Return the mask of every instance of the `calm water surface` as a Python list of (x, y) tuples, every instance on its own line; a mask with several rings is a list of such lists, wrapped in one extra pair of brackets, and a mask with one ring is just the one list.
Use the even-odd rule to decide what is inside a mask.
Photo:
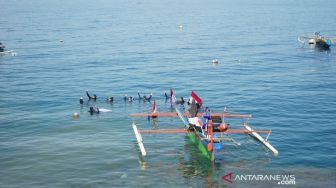
[[(336, 1), (326, 0), (321, 7), (321, 1), (281, 1), (246, 0), (230, 1), (222, 0), (198, 1), (108, 0), (89, 1), (79, 0), (68, 1), (0, 0), (0, 42), (17, 52), (17, 56), (0, 56), (0, 187), (139, 187), (261, 187), (278, 187), (275, 181), (242, 181), (229, 184), (220, 178), (229, 171), (235, 174), (295, 174), (296, 184), (287, 187), (335, 187), (336, 180), (335, 125), (336, 99), (336, 58), (335, 49), (325, 52), (301, 46), (297, 41), (298, 35), (319, 31), (327, 35), (336, 35), (336, 17), (335, 13)], [(163, 92), (171, 87), (175, 89), (176, 96), (188, 97), (191, 90), (195, 90), (213, 111), (222, 111), (225, 107), (232, 112), (253, 114), (250, 124), (261, 129), (273, 129), (269, 141), (280, 151), (279, 157), (274, 157), (257, 142), (245, 135), (231, 135), (243, 145), (239, 148), (229, 143), (214, 165), (208, 164), (183, 134), (143, 134), (148, 155), (144, 159), (140, 158), (130, 123), (135, 120), (141, 129), (152, 128), (175, 128), (183, 126), (177, 118), (160, 118), (158, 123), (148, 122), (146, 118), (131, 119), (129, 113), (149, 111), (151, 105), (142, 102), (124, 103), (122, 99), (125, 94), (136, 96), (137, 90), (147, 95), (152, 92), (157, 101), (159, 111), (170, 111), (170, 104), (164, 102)], [(98, 102), (87, 102), (81, 107), (78, 102), (80, 96), (85, 96), (86, 89), (98, 95)], [(111, 109), (113, 113), (103, 113), (91, 116), (87, 111), (90, 105)], [(111, 104), (105, 102), (106, 96), (114, 96), (115, 102)], [(70, 116), (74, 112), (80, 112), (80, 118), (75, 120)], [(221, 63), (217, 66), (212, 65), (212, 59), (219, 59)], [(233, 124), (241, 124), (242, 120), (232, 120)]]

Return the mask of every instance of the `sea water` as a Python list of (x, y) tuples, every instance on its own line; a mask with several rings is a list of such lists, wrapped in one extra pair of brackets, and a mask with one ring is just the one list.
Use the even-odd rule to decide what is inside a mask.
[[(274, 181), (235, 181), (231, 184), (221, 178), (230, 171), (235, 175), (295, 175), (295, 184), (288, 187), (335, 187), (336, 167), (335, 139), (336, 85), (336, 50), (320, 51), (301, 44), (296, 40), (300, 34), (313, 34), (316, 30), (325, 35), (335, 35), (336, 24), (335, 1), (307, 1), (243, 0), (233, 1), (221, 0), (199, 1), (109, 0), (87, 1), (82, 0), (64, 1), (13, 0), (0, 2), (0, 40), (9, 50), (15, 50), (17, 56), (0, 56), (0, 187), (221, 187), (225, 186), (242, 187), (286, 187)], [(170, 87), (174, 89), (176, 96), (188, 98), (193, 89), (213, 111), (222, 112), (225, 108), (228, 112), (252, 114), (253, 118), (247, 120), (253, 128), (273, 130), (268, 140), (279, 152), (279, 156), (275, 157), (259, 143), (247, 135), (229, 135), (242, 145), (238, 146), (228, 142), (223, 151), (218, 153), (216, 163), (210, 164), (204, 160), (193, 144), (189, 142), (185, 134), (143, 134), (144, 142), (148, 155), (141, 158), (131, 125), (134, 120), (140, 129), (182, 128), (183, 124), (176, 118), (160, 118), (153, 122), (143, 118), (130, 118), (129, 113), (150, 111), (151, 104), (137, 101), (130, 103), (122, 101), (125, 95), (136, 97), (138, 91), (143, 95), (153, 94), (158, 106), (158, 111), (171, 111), (171, 104), (164, 101), (164, 91), (169, 92)], [(112, 110), (98, 115), (90, 115), (87, 111), (91, 105)], [(226, 119), (233, 128), (241, 128), (245, 120)], [(85, 90), (98, 96), (97, 102), (87, 101)], [(105, 102), (105, 97), (114, 96), (113, 104)], [(83, 106), (78, 103), (81, 96), (86, 100)], [(81, 114), (78, 119), (71, 118), (74, 112)], [(217, 65), (212, 64), (213, 58), (221, 62)]]

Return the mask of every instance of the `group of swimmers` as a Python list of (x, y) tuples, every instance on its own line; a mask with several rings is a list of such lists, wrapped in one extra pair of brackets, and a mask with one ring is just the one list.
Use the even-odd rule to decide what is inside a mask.
[[(127, 102), (131, 103), (136, 100), (146, 102), (150, 102), (153, 96), (152, 92), (149, 96), (143, 95), (142, 97), (139, 91), (138, 94), (137, 92), (138, 96), (137, 98), (131, 96), (125, 95), (123, 99), (125, 103), (126, 102)], [(180, 100), (175, 100), (165, 92), (164, 94), (166, 101), (166, 103), (169, 99), (172, 103), (172, 99), (177, 104), (185, 105), (185, 101), (183, 97), (181, 95)], [(90, 95), (88, 91), (86, 91), (86, 94), (88, 98), (88, 101), (96, 101), (98, 98), (96, 94)], [(89, 111), (91, 114), (99, 114), (99, 108), (97, 107), (90, 106)], [(110, 96), (106, 98), (106, 102), (111, 103), (115, 102), (114, 101), (114, 97)], [(79, 102), (82, 106), (84, 103), (84, 98), (82, 97), (80, 97)], [(187, 102), (188, 104), (190, 103), (188, 102)]]
[[(181, 95), (180, 100), (178, 100), (174, 99), (174, 96), (169, 96), (165, 91), (165, 94), (164, 92), (166, 103), (169, 99), (171, 103), (172, 102), (174, 101), (177, 105), (178, 104), (184, 105), (185, 103), (185, 101), (183, 97)], [(188, 102), (187, 102), (188, 104), (190, 103)]]
[[(143, 102), (150, 102), (152, 98), (152, 92), (148, 97), (145, 95), (143, 96), (142, 97), (138, 91), (138, 98), (139, 102), (141, 100), (143, 100)], [(134, 97), (125, 95), (124, 97), (124, 101), (127, 102), (132, 102), (137, 99), (135, 98)]]
[[(129, 96), (125, 95), (123, 99), (126, 102), (134, 102), (132, 101), (137, 100), (145, 102), (150, 102), (152, 98), (152, 92), (149, 96), (143, 95), (142, 97), (138, 91), (138, 97), (137, 99), (131, 96)], [(98, 99), (96, 94), (90, 95), (88, 91), (86, 91), (86, 95), (87, 95), (89, 101), (96, 101)], [(100, 112), (98, 107), (95, 107), (91, 106), (88, 112), (90, 112), (92, 114), (99, 114), (99, 112)], [(113, 103), (114, 99), (112, 96), (110, 96), (106, 98), (106, 101), (110, 103)], [(84, 98), (82, 97), (80, 97), (79, 102), (82, 106), (84, 103)]]
[[(138, 91), (138, 100), (143, 100), (145, 102), (150, 102), (152, 97), (152, 92), (148, 97), (145, 95), (143, 96), (142, 97)], [(89, 101), (96, 101), (97, 99), (97, 95), (95, 94), (91, 96), (88, 91), (86, 91), (86, 95), (87, 95)], [(137, 99), (135, 98), (134, 97), (125, 95), (125, 97), (123, 98), (125, 102), (132, 102)], [(113, 103), (114, 99), (112, 96), (110, 96), (106, 98), (106, 101), (112, 103)], [(84, 100), (81, 96), (79, 100), (80, 104), (84, 104)]]

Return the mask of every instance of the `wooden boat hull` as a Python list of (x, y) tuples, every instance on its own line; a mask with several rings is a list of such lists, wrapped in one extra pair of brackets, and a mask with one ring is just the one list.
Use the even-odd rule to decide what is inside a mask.
[[(210, 143), (206, 140), (202, 140), (202, 139), (198, 133), (193, 131), (188, 131), (187, 134), (188, 137), (190, 141), (196, 145), (202, 155), (206, 158), (213, 161), (215, 160), (215, 153), (212, 151), (214, 150), (210, 151), (208, 149), (208, 143)], [(188, 121), (187, 119), (180, 110), (176, 107), (175, 108), (176, 112), (178, 116), (184, 124), (187, 130), (189, 129), (190, 126)]]
[(207, 142), (203, 141), (201, 141), (200, 137), (196, 134), (198, 133), (192, 132), (188, 132), (187, 135), (190, 141), (195, 144), (195, 145), (199, 150), (203, 157), (204, 156), (206, 159), (213, 160), (213, 153), (212, 151), (208, 151), (207, 146)]

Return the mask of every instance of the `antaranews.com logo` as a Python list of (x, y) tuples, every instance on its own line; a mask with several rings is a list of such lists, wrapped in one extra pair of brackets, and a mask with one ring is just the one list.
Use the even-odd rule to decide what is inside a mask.
[(232, 183), (240, 181), (261, 181), (259, 182), (266, 181), (274, 181), (276, 184), (281, 185), (295, 185), (295, 175), (289, 174), (284, 175), (282, 174), (270, 174), (266, 175), (260, 174), (246, 174), (234, 175), (233, 172), (230, 172), (225, 175), (222, 176), (222, 180), (225, 182), (230, 183)]

